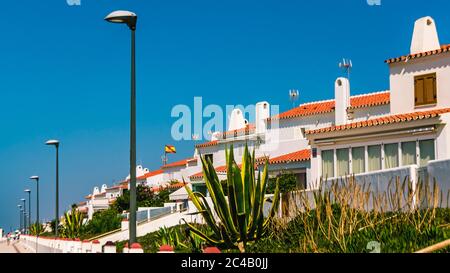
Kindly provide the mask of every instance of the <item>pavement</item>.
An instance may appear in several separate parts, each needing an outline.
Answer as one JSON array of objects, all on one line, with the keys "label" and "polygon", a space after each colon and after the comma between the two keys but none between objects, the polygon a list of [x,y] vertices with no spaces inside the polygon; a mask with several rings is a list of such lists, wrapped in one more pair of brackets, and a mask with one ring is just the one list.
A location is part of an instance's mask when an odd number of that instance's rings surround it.
[{"label": "pavement", "polygon": [[31,251],[23,246],[20,242],[17,242],[11,241],[9,245],[5,242],[2,241],[0,244],[0,253],[31,253]]}]

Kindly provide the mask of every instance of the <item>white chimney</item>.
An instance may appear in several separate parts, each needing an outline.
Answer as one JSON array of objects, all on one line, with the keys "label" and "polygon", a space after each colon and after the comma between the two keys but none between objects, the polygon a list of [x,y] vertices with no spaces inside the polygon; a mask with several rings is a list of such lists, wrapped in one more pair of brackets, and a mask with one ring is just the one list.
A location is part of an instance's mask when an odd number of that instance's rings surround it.
[{"label": "white chimney", "polygon": [[246,127],[246,124],[243,113],[242,112],[240,109],[234,109],[231,114],[229,122],[229,126],[228,130],[231,131],[242,129]]},{"label": "white chimney", "polygon": [[411,54],[426,52],[439,49],[441,48],[439,40],[436,26],[435,22],[433,18],[429,16],[418,19],[415,23],[414,30],[411,45]]},{"label": "white chimney", "polygon": [[265,102],[260,102],[256,104],[255,122],[256,130],[255,128],[256,134],[260,134],[265,133],[266,129],[266,121],[270,116],[270,105],[268,102],[264,101]]},{"label": "white chimney", "polygon": [[347,109],[350,107],[350,81],[346,78],[341,77],[336,80],[335,85],[335,125],[345,125],[348,121]]}]

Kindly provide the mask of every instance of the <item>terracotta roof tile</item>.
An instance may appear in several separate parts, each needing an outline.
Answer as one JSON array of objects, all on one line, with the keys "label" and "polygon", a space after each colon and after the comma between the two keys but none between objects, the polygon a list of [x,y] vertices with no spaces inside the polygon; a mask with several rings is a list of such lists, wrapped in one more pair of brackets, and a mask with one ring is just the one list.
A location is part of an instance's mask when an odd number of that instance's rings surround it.
[{"label": "terracotta roof tile", "polygon": [[445,113],[450,113],[450,108],[444,108],[446,109],[441,109],[410,113],[393,115],[381,117],[364,121],[347,124],[346,125],[334,126],[319,129],[311,130],[307,130],[306,134],[310,135],[313,134],[317,134],[329,132],[341,131],[359,128],[368,127],[378,126],[382,125],[389,124],[404,122],[408,122],[416,120],[420,120],[433,118]]},{"label": "terracotta roof tile", "polygon": [[[288,119],[300,117],[307,116],[322,114],[334,112],[335,108],[335,100],[327,100],[329,101],[314,102],[301,105],[298,107],[270,118],[271,119]],[[390,102],[390,91],[385,91],[383,92],[373,93],[369,94],[361,95],[351,97],[350,102],[350,108],[354,109],[357,108],[370,107],[389,104]]]},{"label": "terracotta roof tile", "polygon": [[175,167],[177,167],[186,166],[188,162],[193,162],[191,161],[196,159],[194,158],[188,158],[190,159],[186,159],[172,163],[164,165],[163,167],[162,165],[162,169],[170,168]]},{"label": "terracotta roof tile", "polygon": [[269,160],[270,165],[271,164],[278,164],[287,163],[298,162],[309,161],[311,157],[311,150],[307,149],[304,150],[302,150],[288,154],[273,158]]},{"label": "terracotta roof tile", "polygon": [[450,51],[450,45],[442,45],[440,49],[415,54],[411,54],[395,58],[392,58],[385,61],[385,62],[389,64],[394,63],[405,61],[412,59],[415,59],[424,57],[429,56],[436,55],[448,52]]},{"label": "terracotta roof tile", "polygon": [[143,175],[144,176],[137,177],[137,179],[141,180],[155,176],[163,173],[163,170],[161,169],[159,170],[153,171]]},{"label": "terracotta roof tile", "polygon": [[[223,139],[231,138],[236,137],[252,134],[255,132],[256,127],[254,124],[250,124],[243,128],[239,129],[225,132],[222,133]],[[210,141],[205,143],[199,144],[198,144],[194,147],[198,148],[202,148],[211,147],[218,145],[220,143],[216,140],[214,141]]]},{"label": "terracotta roof tile", "polygon": [[199,148],[203,148],[210,147],[218,145],[218,141],[210,141],[205,143],[199,144],[198,144],[194,147]]}]

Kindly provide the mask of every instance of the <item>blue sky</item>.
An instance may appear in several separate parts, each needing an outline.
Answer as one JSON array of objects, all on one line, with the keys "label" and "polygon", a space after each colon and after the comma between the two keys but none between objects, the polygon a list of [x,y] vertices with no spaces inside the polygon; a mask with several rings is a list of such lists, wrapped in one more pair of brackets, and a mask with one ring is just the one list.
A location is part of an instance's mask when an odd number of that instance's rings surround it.
[{"label": "blue sky", "polygon": [[352,95],[389,89],[388,72],[384,59],[408,53],[414,20],[427,14],[435,18],[442,43],[450,43],[450,18],[447,14],[450,4],[447,0],[411,1],[381,0],[381,6],[368,6],[365,0],[337,1],[212,0],[114,0],[81,0],[81,6],[68,6],[65,0],[16,0],[2,2],[0,57],[1,100],[0,104],[0,227],[7,229],[18,225],[17,205],[26,188],[36,189],[28,177],[35,174],[41,176],[41,219],[51,219],[54,214],[54,150],[42,144],[49,138],[61,139],[61,211],[78,202],[96,185],[116,183],[128,174],[129,120],[129,33],[124,26],[108,24],[102,20],[106,14],[117,9],[131,9],[139,15],[137,38],[138,100],[138,162],[151,169],[160,168],[163,145],[176,144],[179,153],[170,160],[180,159],[193,155],[193,142],[171,142],[170,128],[175,119],[170,116],[172,106],[179,104],[192,105],[194,96],[202,96],[204,104],[234,105],[239,104],[248,105],[264,99],[284,110],[289,109],[288,89],[300,89],[302,102],[333,98],[333,81],[341,74],[337,64],[344,57],[353,59]]}]

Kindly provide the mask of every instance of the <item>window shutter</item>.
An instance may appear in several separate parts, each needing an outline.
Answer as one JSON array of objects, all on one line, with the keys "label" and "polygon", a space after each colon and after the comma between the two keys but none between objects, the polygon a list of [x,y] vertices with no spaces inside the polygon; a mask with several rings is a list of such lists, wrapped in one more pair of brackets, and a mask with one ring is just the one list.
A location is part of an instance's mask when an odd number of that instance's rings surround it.
[{"label": "window shutter", "polygon": [[430,74],[418,76],[414,77],[415,100],[415,105],[418,106],[430,104],[437,104],[437,88],[436,73],[432,73],[434,74]]},{"label": "window shutter", "polygon": [[424,79],[422,78],[416,78],[415,83],[415,105],[420,105],[424,104]]}]

